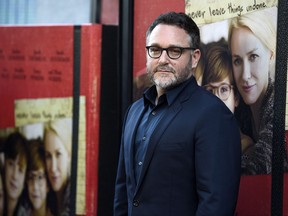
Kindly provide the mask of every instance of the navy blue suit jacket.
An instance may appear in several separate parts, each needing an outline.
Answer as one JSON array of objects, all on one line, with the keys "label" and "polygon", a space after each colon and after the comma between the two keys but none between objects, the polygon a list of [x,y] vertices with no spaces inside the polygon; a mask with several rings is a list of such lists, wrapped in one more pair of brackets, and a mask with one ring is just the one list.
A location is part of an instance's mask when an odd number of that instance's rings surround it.
[{"label": "navy blue suit jacket", "polygon": [[145,109],[143,99],[138,100],[129,108],[124,121],[115,190],[114,211],[115,216],[125,215],[134,216],[180,216],[201,215],[206,216],[213,215],[218,216],[233,215],[237,200],[240,177],[241,147],[239,130],[234,116],[221,100],[197,85],[195,79],[191,78],[189,82],[161,119],[150,139],[142,169],[138,183],[136,183],[134,172],[133,153],[134,142],[138,124]]}]

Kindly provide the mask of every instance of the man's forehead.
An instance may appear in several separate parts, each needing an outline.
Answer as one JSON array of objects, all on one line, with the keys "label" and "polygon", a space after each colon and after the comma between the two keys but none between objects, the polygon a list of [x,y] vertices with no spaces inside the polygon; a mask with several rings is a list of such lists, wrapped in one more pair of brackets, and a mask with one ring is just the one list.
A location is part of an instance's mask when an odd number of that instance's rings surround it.
[{"label": "man's forehead", "polygon": [[149,45],[154,44],[164,43],[164,42],[168,44],[181,46],[182,45],[189,45],[190,43],[190,39],[189,35],[185,32],[185,30],[173,25],[162,24],[158,24],[153,30],[147,40],[149,43]]}]

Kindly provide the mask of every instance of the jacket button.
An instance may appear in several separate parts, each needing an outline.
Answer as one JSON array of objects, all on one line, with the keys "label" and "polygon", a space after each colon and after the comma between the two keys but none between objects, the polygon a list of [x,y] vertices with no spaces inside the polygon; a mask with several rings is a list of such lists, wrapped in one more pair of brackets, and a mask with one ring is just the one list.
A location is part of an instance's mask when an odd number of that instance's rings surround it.
[{"label": "jacket button", "polygon": [[133,206],[136,207],[140,206],[139,205],[139,201],[138,200],[134,200],[133,202]]}]

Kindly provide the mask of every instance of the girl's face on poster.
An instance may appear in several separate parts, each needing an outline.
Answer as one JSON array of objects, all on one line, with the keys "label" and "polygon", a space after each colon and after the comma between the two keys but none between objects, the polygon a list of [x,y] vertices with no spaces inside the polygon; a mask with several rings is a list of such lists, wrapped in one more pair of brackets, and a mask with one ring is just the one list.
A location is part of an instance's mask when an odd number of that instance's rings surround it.
[{"label": "girl's face on poster", "polygon": [[252,105],[263,98],[266,92],[268,85],[269,71],[269,67],[270,61],[272,57],[272,52],[267,48],[264,45],[248,28],[234,28],[231,39],[231,46],[232,60],[234,76],[238,89],[244,101],[248,105]]},{"label": "girl's face on poster", "polygon": [[28,176],[28,193],[30,201],[31,202],[34,209],[38,210],[46,207],[46,199],[48,191],[48,187],[45,172],[46,171],[42,168],[35,171],[29,171]]},{"label": "girl's face on poster", "polygon": [[[232,86],[230,80],[229,82],[229,77],[226,77],[225,79],[219,82],[212,82],[207,85],[205,85],[205,89],[211,92],[223,101],[228,108],[229,108],[232,113],[234,113],[235,109],[238,105],[238,99],[235,95],[233,87],[230,86]],[[222,100],[220,95],[219,94],[225,95],[229,95],[227,99],[223,100]]]},{"label": "girl's face on poster", "polygon": [[51,131],[47,131],[47,133],[45,137],[45,147],[46,163],[48,174],[49,180],[51,184],[53,190],[57,192],[63,188],[68,179],[68,175],[70,167],[70,158],[66,149],[62,141],[55,133]]},{"label": "girl's face on poster", "polygon": [[17,200],[20,196],[22,192],[24,187],[26,170],[26,165],[21,166],[19,162],[20,162],[19,156],[17,156],[15,160],[10,159],[6,159],[5,164],[5,178],[7,197],[10,199]]}]

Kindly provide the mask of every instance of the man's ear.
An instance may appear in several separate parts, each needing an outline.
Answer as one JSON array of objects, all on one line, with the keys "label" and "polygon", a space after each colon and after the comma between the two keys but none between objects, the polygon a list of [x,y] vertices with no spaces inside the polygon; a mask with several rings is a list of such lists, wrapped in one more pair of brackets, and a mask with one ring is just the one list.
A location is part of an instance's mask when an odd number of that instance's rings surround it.
[{"label": "man's ear", "polygon": [[197,50],[194,50],[192,56],[191,55],[192,61],[192,69],[195,69],[196,68],[201,56],[201,51],[199,49],[195,49]]}]

